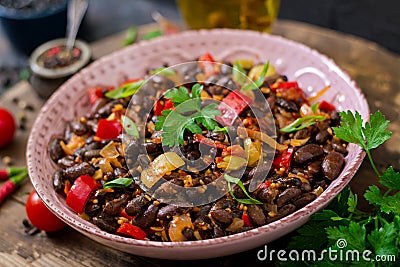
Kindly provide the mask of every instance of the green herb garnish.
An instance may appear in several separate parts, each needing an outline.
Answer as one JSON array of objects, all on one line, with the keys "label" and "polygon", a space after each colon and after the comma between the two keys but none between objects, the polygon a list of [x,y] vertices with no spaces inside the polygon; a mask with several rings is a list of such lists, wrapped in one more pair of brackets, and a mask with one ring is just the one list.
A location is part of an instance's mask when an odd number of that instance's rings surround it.
[{"label": "green herb garnish", "polygon": [[131,96],[135,94],[141,87],[144,83],[144,80],[141,80],[137,81],[125,84],[111,91],[109,91],[104,95],[108,98],[113,99],[119,99]]},{"label": "green herb garnish", "polygon": [[133,179],[131,178],[119,178],[114,180],[113,180],[106,183],[103,186],[104,189],[109,188],[125,188],[129,186],[133,183]]},{"label": "green herb garnish", "polygon": [[309,116],[297,119],[288,125],[280,129],[281,132],[288,133],[297,131],[312,125],[318,122],[322,121],[326,119],[326,117],[322,115],[312,115],[314,116]]},{"label": "green herb garnish", "polygon": [[267,72],[269,67],[269,61],[267,61],[264,66],[259,78],[256,81],[246,85],[243,88],[242,86],[242,90],[255,90],[261,87],[263,83]]},{"label": "green herb garnish", "polygon": [[177,74],[176,73],[172,68],[168,67],[162,67],[149,71],[150,76],[151,75],[156,75],[154,74],[161,75],[162,75],[166,77],[172,76]]},{"label": "green herb garnish", "polygon": [[209,130],[214,130],[218,125],[215,120],[216,116],[221,115],[221,112],[217,109],[218,105],[213,103],[201,108],[201,100],[200,96],[203,89],[203,85],[195,84],[192,88],[192,95],[190,95],[187,89],[181,85],[181,87],[172,89],[165,93],[164,97],[171,100],[174,104],[176,110],[166,110],[162,111],[162,115],[157,118],[158,120],[155,125],[155,130],[162,130],[162,144],[171,147],[184,144],[184,131],[188,130],[193,133],[198,134],[202,134],[202,128],[199,126],[203,126]]},{"label": "green herb garnish", "polygon": [[[325,255],[324,259],[317,262],[307,262],[302,265],[297,262],[277,264],[283,266],[348,266],[352,264],[359,264],[356,266],[397,266],[400,252],[400,173],[390,166],[380,174],[376,167],[370,154],[370,150],[374,149],[390,138],[391,133],[387,128],[389,123],[379,111],[370,115],[369,122],[364,122],[358,111],[354,114],[350,111],[339,113],[342,119],[340,127],[333,127],[334,132],[338,138],[360,145],[367,153],[370,162],[379,179],[379,183],[386,189],[382,189],[372,184],[364,193],[364,197],[374,208],[372,212],[364,212],[357,209],[357,195],[352,194],[348,186],[329,204],[326,209],[313,215],[310,221],[296,231],[287,248],[299,250],[308,249],[319,250],[338,249],[343,250],[343,255],[349,250],[357,250],[360,254],[360,260],[356,262],[346,262],[340,259],[333,262]],[[392,261],[378,262],[373,260],[376,255],[392,257]],[[372,261],[365,261],[361,256],[364,250],[369,250],[373,253],[369,257]],[[337,243],[338,239],[345,239],[347,243],[345,247],[338,248]]]},{"label": "green herb garnish", "polygon": [[[246,204],[264,204],[258,200],[251,197],[245,188],[243,184],[240,179],[236,178],[233,177],[227,174],[224,174],[224,179],[228,182],[228,186],[229,192],[232,198],[241,203]],[[241,188],[244,193],[248,198],[249,199],[240,199],[235,197],[232,190],[231,183],[236,184]]]},{"label": "green herb garnish", "polygon": [[320,103],[318,102],[315,103],[311,105],[311,109],[315,114],[317,111]]},{"label": "green herb garnish", "polygon": [[122,125],[124,129],[127,134],[134,137],[139,138],[139,133],[138,126],[128,117],[124,115],[122,115],[121,118]]},{"label": "green herb garnish", "polygon": [[245,83],[247,79],[246,72],[238,60],[237,59],[234,63],[232,71],[232,76],[234,81],[238,83],[238,84],[243,86]]},{"label": "green herb garnish", "polygon": [[132,26],[128,28],[126,32],[126,36],[124,40],[124,46],[128,46],[134,43],[136,39],[138,30],[136,26]]},{"label": "green herb garnish", "polygon": [[228,126],[222,127],[222,128],[218,126],[217,125],[214,129],[214,131],[220,131],[218,132],[228,133]]},{"label": "green herb garnish", "polygon": [[162,32],[163,31],[157,30],[149,32],[148,32],[144,34],[143,39],[145,40],[149,40],[163,35]]}]

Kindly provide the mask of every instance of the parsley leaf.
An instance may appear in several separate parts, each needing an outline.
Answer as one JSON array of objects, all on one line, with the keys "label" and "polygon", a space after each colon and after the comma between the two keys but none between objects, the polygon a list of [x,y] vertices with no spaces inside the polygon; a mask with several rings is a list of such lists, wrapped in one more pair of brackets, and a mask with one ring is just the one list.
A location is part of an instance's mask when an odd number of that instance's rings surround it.
[{"label": "parsley leaf", "polygon": [[173,102],[175,107],[191,98],[188,91],[186,87],[182,86],[180,86],[180,87],[169,90],[164,94],[164,97],[169,99]]},{"label": "parsley leaf", "polygon": [[338,113],[341,117],[341,122],[340,127],[332,127],[336,136],[341,139],[348,142],[360,145],[361,147],[365,149],[367,148],[364,142],[364,138],[362,132],[362,120],[361,116],[357,111],[355,115],[350,111],[343,111]]},{"label": "parsley leaf", "polygon": [[391,196],[382,196],[380,190],[377,186],[373,185],[368,188],[364,194],[365,199],[371,204],[374,204],[379,206],[381,211],[390,214],[388,213],[393,212],[396,214],[400,214],[400,193],[395,194],[397,195]]},{"label": "parsley leaf", "polygon": [[388,126],[389,122],[380,111],[376,112],[370,116],[370,122],[366,122],[364,127],[362,129],[363,134],[366,140],[366,145],[369,150],[373,149],[384,143],[384,142],[390,138],[392,133],[388,130],[386,130]]},{"label": "parsley leaf", "polygon": [[353,249],[357,249],[358,251],[362,251],[366,249],[366,229],[364,225],[361,225],[356,222],[351,221],[349,225],[345,226],[341,225],[337,227],[329,227],[325,230],[332,246],[334,244],[340,239],[345,239],[348,243],[346,248]]},{"label": "parsley leaf", "polygon": [[400,173],[395,171],[394,170],[392,166],[389,167],[389,168],[384,171],[382,176],[380,176],[380,183],[386,187],[392,190],[400,190]]},{"label": "parsley leaf", "polygon": [[394,223],[389,223],[391,224],[386,224],[382,227],[381,228],[372,230],[370,234],[367,237],[367,238],[373,249],[376,255],[395,255],[398,253],[399,249],[396,244],[396,239],[395,241],[396,233],[396,229]]}]

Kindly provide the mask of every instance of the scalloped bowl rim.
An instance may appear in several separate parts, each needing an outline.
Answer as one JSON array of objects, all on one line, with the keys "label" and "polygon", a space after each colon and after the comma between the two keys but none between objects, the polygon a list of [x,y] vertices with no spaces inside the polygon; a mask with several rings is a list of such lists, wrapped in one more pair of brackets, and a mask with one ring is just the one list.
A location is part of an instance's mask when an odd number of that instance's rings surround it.
[{"label": "scalloped bowl rim", "polygon": [[[175,35],[167,36],[163,36],[156,39],[145,41],[141,41],[133,45],[114,52],[99,59],[92,63],[70,79],[59,88],[45,104],[42,108],[35,122],[28,140],[27,157],[27,163],[31,181],[35,189],[48,207],[54,213],[72,227],[89,237],[95,236],[96,241],[102,240],[107,241],[105,245],[111,246],[110,244],[115,242],[132,246],[132,250],[117,248],[129,253],[159,258],[163,258],[172,259],[176,258],[187,259],[195,259],[208,258],[208,256],[200,255],[185,255],[178,257],[169,255],[172,249],[182,252],[187,248],[194,249],[206,248],[211,249],[228,244],[251,242],[251,237],[271,233],[284,226],[287,228],[281,230],[277,237],[273,237],[267,241],[269,242],[292,231],[307,221],[310,215],[324,208],[349,182],[362,163],[365,154],[359,146],[350,144],[348,148],[355,151],[356,157],[354,161],[345,163],[349,170],[346,174],[342,172],[338,178],[323,193],[312,202],[300,209],[274,222],[268,224],[248,231],[218,238],[195,241],[171,242],[143,241],[111,234],[101,230],[77,216],[73,218],[64,213],[62,209],[68,208],[66,207],[56,207],[49,202],[46,194],[37,182],[39,174],[35,172],[33,167],[35,163],[35,154],[32,148],[41,129],[37,127],[43,115],[51,104],[58,98],[62,96],[64,91],[79,78],[79,75],[83,75],[91,69],[101,64],[106,64],[114,57],[147,46],[160,44],[178,38],[194,38],[200,35],[210,35],[239,34],[245,36],[261,37],[274,40],[284,44],[317,56],[325,64],[351,87],[359,97],[358,101],[362,103],[364,110],[360,112],[364,118],[369,112],[368,104],[361,90],[345,71],[340,69],[333,60],[311,48],[300,43],[278,36],[245,30],[219,29],[213,30],[186,31]],[[164,253],[158,255],[153,251],[146,253],[141,252],[137,253],[134,248],[156,248],[171,249]],[[229,251],[238,252],[256,247],[253,245],[244,245],[239,249],[228,249]],[[217,253],[211,257],[227,255],[231,253],[223,252],[225,253]],[[91,225],[85,227],[86,222]],[[77,220],[80,221],[77,225]]]}]

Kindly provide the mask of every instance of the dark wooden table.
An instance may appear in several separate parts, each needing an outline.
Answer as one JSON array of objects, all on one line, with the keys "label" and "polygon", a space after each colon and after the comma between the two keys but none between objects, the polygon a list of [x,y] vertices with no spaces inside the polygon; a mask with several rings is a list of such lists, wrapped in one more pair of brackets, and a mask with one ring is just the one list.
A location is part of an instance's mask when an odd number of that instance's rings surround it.
[{"label": "dark wooden table", "polygon": [[[257,249],[221,258],[205,260],[189,261],[171,261],[146,258],[124,253],[102,245],[93,241],[69,227],[57,233],[49,234],[42,232],[32,236],[26,235],[22,221],[26,217],[24,206],[28,193],[33,189],[28,179],[17,192],[0,207],[0,266],[190,266],[231,266],[235,265],[246,266],[270,266],[271,263],[257,261]],[[335,60],[340,67],[347,71],[362,89],[366,96],[370,105],[371,111],[380,110],[392,121],[389,128],[393,133],[392,138],[382,147],[373,152],[373,156],[376,160],[378,167],[386,167],[392,164],[396,169],[400,169],[400,78],[400,56],[389,52],[375,44],[349,35],[301,23],[280,20],[274,25],[273,33],[305,44],[327,55]],[[0,97],[0,105],[9,109],[18,117],[22,115],[26,117],[25,130],[19,129],[13,142],[0,150],[0,159],[10,155],[14,165],[21,166],[25,165],[25,148],[30,129],[38,112],[45,101],[38,98],[26,82],[21,82]],[[94,59],[98,58],[122,47],[124,32],[101,40],[92,44]],[[362,193],[368,185],[376,183],[376,178],[366,160],[350,184],[356,193]],[[285,246],[285,238],[272,243],[269,247],[273,248]],[[154,25],[140,27],[140,33],[154,29]],[[27,104],[35,107],[33,111],[25,108]],[[4,163],[0,161],[0,168],[4,167]]]}]

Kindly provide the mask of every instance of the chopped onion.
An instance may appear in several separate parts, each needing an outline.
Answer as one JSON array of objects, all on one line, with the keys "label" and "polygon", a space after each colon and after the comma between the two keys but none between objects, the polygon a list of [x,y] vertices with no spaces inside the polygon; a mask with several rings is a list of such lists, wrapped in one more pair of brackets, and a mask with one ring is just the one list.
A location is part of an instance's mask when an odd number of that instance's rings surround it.
[{"label": "chopped onion", "polygon": [[120,154],[117,149],[114,142],[112,141],[111,141],[100,151],[100,155],[105,158],[116,158],[121,155]]},{"label": "chopped onion", "polygon": [[182,233],[184,229],[188,228],[193,229],[193,225],[190,216],[186,215],[187,214],[183,214],[178,216],[173,216],[173,220],[170,222],[168,230],[168,234],[170,239],[170,241],[174,242],[185,241],[187,240],[183,233]]}]

